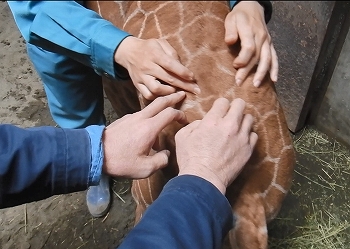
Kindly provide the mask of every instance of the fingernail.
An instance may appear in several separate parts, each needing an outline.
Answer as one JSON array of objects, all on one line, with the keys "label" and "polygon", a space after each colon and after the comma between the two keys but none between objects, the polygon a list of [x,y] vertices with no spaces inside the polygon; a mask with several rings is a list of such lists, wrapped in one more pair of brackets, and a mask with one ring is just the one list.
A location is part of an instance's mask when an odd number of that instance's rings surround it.
[{"label": "fingernail", "polygon": [[165,154],[169,157],[170,155],[170,151],[168,150],[164,150]]},{"label": "fingernail", "polygon": [[194,88],[194,92],[197,94],[200,94],[201,92],[200,88],[198,87],[200,86],[198,86]]},{"label": "fingernail", "polygon": [[260,80],[255,80],[253,83],[255,87],[259,87],[259,86],[261,82]]},{"label": "fingernail", "polygon": [[186,96],[186,92],[184,91],[182,91],[182,95],[184,99]]},{"label": "fingernail", "polygon": [[242,80],[238,78],[237,80],[236,78],[236,84],[239,86],[242,82]]}]

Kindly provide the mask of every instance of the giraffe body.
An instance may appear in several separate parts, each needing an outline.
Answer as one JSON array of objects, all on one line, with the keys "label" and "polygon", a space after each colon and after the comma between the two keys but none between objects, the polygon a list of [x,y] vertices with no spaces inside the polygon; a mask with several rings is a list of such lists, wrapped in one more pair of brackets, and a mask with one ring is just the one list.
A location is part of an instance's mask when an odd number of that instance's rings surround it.
[{"label": "giraffe body", "polygon": [[[94,10],[118,27],[137,37],[145,39],[156,38],[166,39],[175,49],[179,54],[181,62],[193,72],[202,92],[198,95],[189,93],[180,108],[184,111],[190,122],[202,118],[218,97],[225,97],[231,100],[239,97],[246,101],[246,112],[252,114],[254,118],[254,130],[259,136],[258,142],[251,158],[240,175],[227,190],[227,197],[231,204],[237,222],[234,228],[230,231],[229,235],[232,248],[247,249],[267,249],[267,223],[276,216],[291,185],[295,160],[295,156],[291,138],[288,130],[283,111],[278,101],[274,86],[270,79],[267,75],[259,88],[253,87],[253,71],[239,88],[235,83],[236,70],[231,65],[239,50],[238,46],[228,48],[224,41],[224,20],[229,11],[228,2],[208,1],[200,2],[183,1],[151,2],[117,1],[113,2],[105,1],[91,1],[88,7]],[[147,179],[133,181],[132,193],[137,205],[135,223],[139,220],[146,208],[156,199],[167,180],[175,176],[178,172],[175,153],[174,135],[181,128],[180,124],[175,123],[163,130],[159,138],[161,150],[165,148],[171,151],[169,165],[165,170],[159,171]],[[136,111],[146,106],[147,102],[141,95],[137,93],[132,83],[111,82],[105,78],[103,82],[106,93],[114,108],[119,116]]]}]

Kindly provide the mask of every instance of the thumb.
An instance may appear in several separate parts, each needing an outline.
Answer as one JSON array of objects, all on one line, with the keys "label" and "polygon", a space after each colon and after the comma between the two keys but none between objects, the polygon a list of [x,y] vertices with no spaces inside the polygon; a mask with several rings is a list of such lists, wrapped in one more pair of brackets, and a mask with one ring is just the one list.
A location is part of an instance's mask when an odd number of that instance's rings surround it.
[{"label": "thumb", "polygon": [[238,31],[236,26],[236,22],[232,20],[230,19],[232,18],[227,18],[227,19],[225,22],[225,41],[227,45],[231,45],[237,42],[238,38]]},{"label": "thumb", "polygon": [[152,174],[157,170],[163,168],[168,165],[168,160],[170,155],[170,151],[166,150],[164,150],[159,152],[158,152],[153,155],[149,156],[147,156],[144,160],[143,164],[145,165],[148,170],[144,170],[150,174],[148,176],[144,176],[146,177],[150,176]]}]

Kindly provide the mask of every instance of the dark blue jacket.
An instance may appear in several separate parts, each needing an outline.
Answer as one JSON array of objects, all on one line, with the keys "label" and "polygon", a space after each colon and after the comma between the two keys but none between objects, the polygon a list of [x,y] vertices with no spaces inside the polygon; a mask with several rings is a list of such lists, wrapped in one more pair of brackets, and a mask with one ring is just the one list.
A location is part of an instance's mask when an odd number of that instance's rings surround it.
[{"label": "dark blue jacket", "polygon": [[[63,129],[48,127],[22,129],[11,125],[0,125],[0,208],[8,207],[48,197],[56,194],[67,193],[87,189],[89,182],[89,173],[91,161],[91,150],[88,133],[83,129]],[[220,193],[217,188],[207,181],[195,176],[186,175],[173,178],[165,186],[161,194],[157,199],[146,211],[139,223],[128,235],[118,249],[131,248],[141,248],[145,249],[164,248],[170,249],[175,248],[207,249],[220,248],[224,237],[232,226],[233,222],[231,207],[225,196]]]},{"label": "dark blue jacket", "polygon": [[228,232],[233,226],[233,217],[231,207],[226,198],[219,190],[206,180],[192,175],[184,175],[173,178],[166,184],[161,194],[152,205],[150,205],[138,224],[132,229],[118,249],[128,249],[132,248],[153,249],[157,248],[172,249],[217,249],[221,248],[223,239]]},{"label": "dark blue jacket", "polygon": [[53,195],[73,192],[87,189],[88,185],[88,179],[91,161],[91,148],[88,133],[83,129],[63,129],[51,127],[30,128],[24,129],[11,125],[0,125],[0,208],[9,207],[33,201],[44,199]]}]

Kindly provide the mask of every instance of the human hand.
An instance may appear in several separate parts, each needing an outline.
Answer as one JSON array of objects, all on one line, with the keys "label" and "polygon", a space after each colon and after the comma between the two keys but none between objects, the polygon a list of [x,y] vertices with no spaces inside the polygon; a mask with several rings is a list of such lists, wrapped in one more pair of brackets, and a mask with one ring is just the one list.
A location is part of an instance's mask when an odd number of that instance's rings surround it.
[{"label": "human hand", "polygon": [[270,71],[270,77],[273,82],[277,82],[278,70],[278,58],[265,22],[264,13],[264,8],[256,1],[240,1],[225,18],[225,27],[226,31],[225,38],[225,42],[229,45],[236,43],[240,38],[241,46],[241,50],[237,58],[233,62],[233,66],[237,68],[236,81],[237,85],[240,85],[246,78],[251,69],[258,64],[257,70],[254,77],[253,82],[254,86],[258,87],[268,71]]},{"label": "human hand", "polygon": [[251,131],[253,122],[253,117],[249,114],[244,115],[245,102],[241,99],[235,99],[231,104],[226,98],[219,98],[214,103],[212,107],[202,120],[195,121],[178,131],[175,137],[177,160],[179,168],[179,175],[189,174],[198,176],[203,178],[210,182],[215,186],[224,194],[227,188],[238,175],[250,157],[258,138],[257,134]]},{"label": "human hand", "polygon": [[185,98],[185,93],[183,91],[157,98],[142,110],[133,114],[126,115],[106,127],[103,136],[104,160],[103,171],[108,174],[113,176],[129,178],[135,179],[148,177],[155,171],[167,165],[170,152],[165,150],[160,151],[153,155],[149,155],[152,148],[161,130],[173,121],[177,121],[181,123],[187,123],[185,115],[182,111],[170,108]]},{"label": "human hand", "polygon": [[[177,52],[174,49],[165,39],[151,39],[145,40],[130,36],[122,41],[115,53],[115,61],[127,69],[132,80],[135,86],[144,97],[148,100],[152,100],[159,96],[164,96],[175,92],[177,87],[193,93],[199,93],[199,89],[198,85],[194,83],[194,76],[192,72],[180,63]],[[166,83],[168,84],[162,84],[160,80]]]}]

